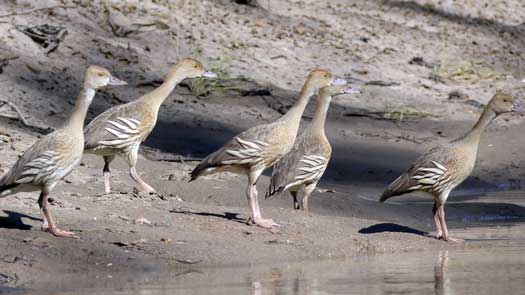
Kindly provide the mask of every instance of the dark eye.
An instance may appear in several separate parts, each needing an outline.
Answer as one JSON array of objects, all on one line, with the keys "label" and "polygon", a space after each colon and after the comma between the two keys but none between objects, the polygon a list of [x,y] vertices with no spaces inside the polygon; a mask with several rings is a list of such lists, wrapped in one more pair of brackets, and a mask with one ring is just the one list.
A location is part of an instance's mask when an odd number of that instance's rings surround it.
[{"label": "dark eye", "polygon": [[506,99],[502,100],[505,102],[508,102],[508,100]]},{"label": "dark eye", "polygon": [[195,65],[194,68],[197,69],[200,67],[197,65]]},{"label": "dark eye", "polygon": [[325,78],[329,78],[329,75],[327,74],[324,75]]},{"label": "dark eye", "polygon": [[105,75],[102,73],[98,73],[98,75],[99,77],[103,77]]}]

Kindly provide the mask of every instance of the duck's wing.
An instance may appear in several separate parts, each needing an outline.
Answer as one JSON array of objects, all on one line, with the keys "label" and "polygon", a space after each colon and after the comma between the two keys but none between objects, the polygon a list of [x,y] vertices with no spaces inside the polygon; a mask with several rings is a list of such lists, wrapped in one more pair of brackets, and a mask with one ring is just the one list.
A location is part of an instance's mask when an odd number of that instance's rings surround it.
[{"label": "duck's wing", "polygon": [[[239,134],[234,137],[219,149],[209,155],[196,166],[191,173],[191,181],[199,177],[206,169],[229,165],[240,166],[250,166],[270,160],[273,147],[273,143],[272,138],[278,126],[275,122],[270,124],[262,125],[253,127]],[[265,163],[269,165],[274,163]]]},{"label": "duck's wing", "polygon": [[7,174],[3,176],[0,182],[0,191],[7,189],[13,188],[19,185],[28,184],[45,187],[54,186],[55,183],[70,173],[80,160],[80,155],[74,154],[74,143],[72,137],[59,131],[58,131],[45,136],[35,143],[21,156]]},{"label": "duck's wing", "polygon": [[389,198],[411,192],[416,191],[436,192],[439,193],[449,182],[453,180],[449,171],[450,165],[454,160],[451,145],[433,148],[421,156],[402,174],[387,187],[380,198],[380,202],[383,202]]},{"label": "duck's wing", "polygon": [[321,143],[310,138],[302,136],[298,138],[291,151],[285,155],[282,159],[277,162],[273,169],[269,188],[266,194],[266,198],[270,198],[284,191],[304,185],[308,185],[312,183],[316,183],[322,176],[328,164],[331,154],[331,146],[327,143]]},{"label": "duck's wing", "polygon": [[145,103],[139,101],[135,101],[130,103],[114,107],[107,110],[95,118],[85,127],[84,132],[85,149],[89,151],[101,149],[113,149],[117,150],[137,146],[144,140],[151,131],[156,122],[156,115],[151,112]]}]

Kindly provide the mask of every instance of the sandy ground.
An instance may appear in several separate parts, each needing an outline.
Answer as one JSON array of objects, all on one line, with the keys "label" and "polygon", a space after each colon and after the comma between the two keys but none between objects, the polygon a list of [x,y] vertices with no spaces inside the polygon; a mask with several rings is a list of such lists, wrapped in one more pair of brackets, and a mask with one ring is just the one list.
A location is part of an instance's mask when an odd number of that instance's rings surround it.
[{"label": "sandy ground", "polygon": [[[153,89],[174,62],[187,55],[195,56],[223,77],[215,83],[185,82],[168,99],[161,110],[158,125],[144,145],[138,167],[145,179],[160,191],[158,195],[135,194],[124,163],[117,161],[113,171],[115,194],[102,195],[101,159],[91,156],[58,186],[53,195],[53,212],[62,227],[77,231],[81,240],[58,239],[39,231],[40,220],[34,192],[0,199],[0,272],[11,287],[36,282],[35,275],[96,271],[178,271],[185,268],[268,263],[410,251],[493,246],[523,242],[521,222],[525,219],[521,180],[524,175],[522,117],[503,116],[490,126],[482,140],[478,164],[472,176],[459,188],[447,207],[447,217],[455,235],[468,239],[467,244],[448,244],[425,236],[433,230],[430,201],[421,197],[404,197],[387,204],[376,203],[383,188],[419,154],[431,146],[450,140],[468,130],[495,89],[514,86],[525,76],[523,4],[519,1],[407,1],[262,1],[260,7],[205,0],[196,1],[68,1],[8,1],[0,3],[0,98],[17,106],[27,122],[23,124],[9,105],[0,106],[0,150],[3,154],[0,168],[4,173],[39,136],[61,123],[71,108],[85,67],[92,63],[106,66],[117,76],[129,81],[130,87],[101,90],[93,103],[88,120],[108,107],[131,100]],[[292,211],[289,196],[262,202],[263,213],[283,226],[274,232],[244,224],[247,211],[244,193],[245,180],[240,176],[222,175],[187,184],[187,174],[196,162],[171,162],[181,156],[201,158],[243,129],[274,120],[292,104],[309,69],[321,65],[350,80],[365,92],[361,95],[334,99],[326,130],[334,148],[333,158],[319,189],[311,199],[312,215]],[[68,33],[52,52],[23,33],[25,26],[45,24],[63,28]],[[258,185],[262,195],[269,179],[265,174]],[[305,113],[305,123],[312,114],[312,104]]]}]

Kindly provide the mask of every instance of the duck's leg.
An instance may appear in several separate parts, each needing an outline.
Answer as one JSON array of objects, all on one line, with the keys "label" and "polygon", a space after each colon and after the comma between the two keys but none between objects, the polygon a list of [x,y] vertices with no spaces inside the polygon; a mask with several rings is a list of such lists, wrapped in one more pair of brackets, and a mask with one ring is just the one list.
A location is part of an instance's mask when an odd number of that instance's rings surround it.
[{"label": "duck's leg", "polygon": [[443,232],[443,240],[447,241],[456,242],[464,242],[464,240],[450,237],[448,231],[447,225],[446,224],[445,217],[444,204],[441,204],[438,209],[439,214],[439,218]]},{"label": "duck's leg", "polygon": [[58,237],[62,237],[79,238],[75,233],[67,231],[62,230],[57,228],[50,214],[48,206],[49,206],[48,199],[48,193],[45,192],[41,192],[38,202],[43,217],[43,221],[42,230],[48,232]]},{"label": "duck's leg", "polygon": [[302,206],[302,211],[309,213],[308,200],[309,197],[315,188],[317,184],[318,183],[311,183],[313,184],[306,185],[303,189]]},{"label": "duck's leg", "polygon": [[262,227],[267,228],[271,228],[275,226],[280,226],[271,219],[264,219],[261,214],[258,202],[258,193],[256,187],[256,182],[258,178],[262,173],[262,169],[254,171],[250,171],[248,177],[248,186],[246,192],[250,208],[250,220],[255,224]]},{"label": "duck's leg", "polygon": [[110,156],[103,156],[104,162],[103,174],[104,178],[105,189],[105,193],[107,194],[111,193],[111,189],[110,180],[111,177],[110,170],[109,166],[115,157],[114,155]]},{"label": "duck's leg", "polygon": [[298,192],[296,191],[290,191],[291,196],[292,194],[293,200],[293,207],[295,210],[299,210],[300,209],[300,205],[297,197]]},{"label": "duck's leg", "polygon": [[142,180],[136,170],[136,166],[138,155],[138,149],[137,149],[129,153],[128,157],[128,162],[130,166],[130,175],[132,179],[136,182],[139,187],[139,190],[143,192],[150,193],[154,193],[156,192],[154,188]]},{"label": "duck's leg", "polygon": [[436,239],[442,239],[443,237],[443,232],[441,224],[439,217],[438,203],[435,200],[434,205],[432,211],[434,219],[436,226]]}]

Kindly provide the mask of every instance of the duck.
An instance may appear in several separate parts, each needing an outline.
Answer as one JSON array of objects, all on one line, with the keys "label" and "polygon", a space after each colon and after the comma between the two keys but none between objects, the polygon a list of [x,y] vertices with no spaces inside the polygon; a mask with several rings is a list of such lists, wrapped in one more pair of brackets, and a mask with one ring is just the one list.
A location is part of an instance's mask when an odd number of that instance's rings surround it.
[{"label": "duck", "polygon": [[[332,149],[325,133],[325,125],[328,108],[333,97],[345,94],[360,93],[360,91],[353,89],[350,85],[327,86],[320,89],[315,112],[312,120],[300,136],[296,140],[292,148],[273,168],[269,188],[265,196],[267,200],[285,191],[289,191],[293,198],[293,205],[294,209],[309,212],[308,203],[308,198],[315,188],[325,171],[331,157]],[[301,204],[298,200],[298,193],[302,194]]]},{"label": "duck", "polygon": [[190,173],[190,182],[204,175],[209,175],[221,172],[231,172],[247,176],[248,180],[246,191],[250,212],[247,222],[265,228],[279,227],[279,225],[271,219],[263,218],[259,205],[256,184],[263,171],[271,167],[293,147],[304,110],[311,96],[319,89],[326,86],[346,84],[345,80],[337,77],[327,70],[319,69],[314,69],[309,74],[303,86],[298,99],[292,107],[279,119],[271,123],[253,127],[235,136],[220,148],[203,159]]},{"label": "duck", "polygon": [[111,186],[110,181],[111,177],[110,164],[117,156],[123,157],[128,164],[131,178],[137,185],[140,192],[155,193],[155,189],[144,181],[137,172],[136,167],[140,145],[148,136],[155,127],[160,107],[178,84],[185,79],[201,77],[206,78],[217,78],[216,74],[210,71],[206,71],[200,62],[192,58],[185,58],[171,68],[163,83],[154,90],[131,102],[113,107],[105,111],[93,119],[84,129],[85,145],[85,153],[99,155],[104,159],[103,175],[105,194],[111,193]]},{"label": "duck", "polygon": [[109,85],[113,86],[126,85],[126,82],[115,77],[106,69],[97,65],[92,65],[87,68],[81,90],[72,112],[64,124],[53,132],[44,136],[23,153],[12,167],[0,180],[0,197],[4,197],[21,192],[41,191],[38,201],[43,221],[41,229],[58,237],[79,238],[75,233],[58,228],[51,215],[48,200],[51,193],[58,182],[72,172],[80,163],[84,149],[84,140],[83,129],[85,117],[97,89]]},{"label": "duck", "polygon": [[451,237],[446,224],[444,206],[451,192],[471,174],[475,165],[481,136],[486,127],[497,117],[505,113],[524,112],[525,108],[522,102],[518,101],[512,93],[508,91],[498,90],[489,101],[476,124],[467,133],[447,144],[433,148],[428,151],[415,160],[410,167],[391,183],[387,187],[378,201],[383,202],[393,197],[414,192],[422,192],[433,197],[434,203],[432,211],[436,229],[436,238],[446,241],[463,242],[463,240]]}]

